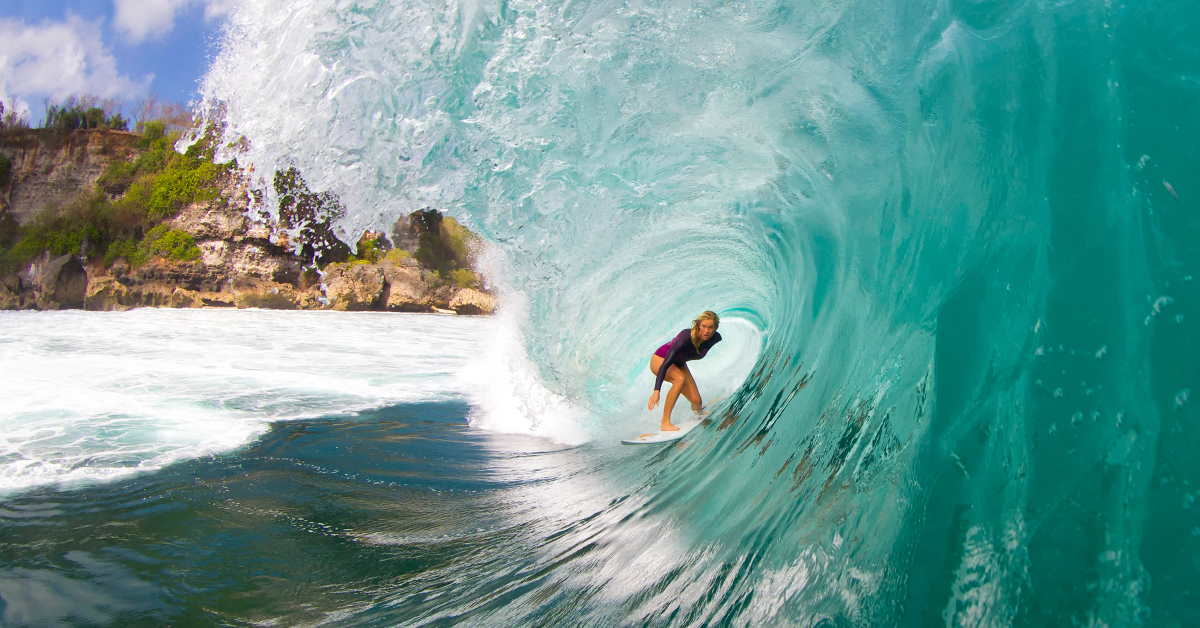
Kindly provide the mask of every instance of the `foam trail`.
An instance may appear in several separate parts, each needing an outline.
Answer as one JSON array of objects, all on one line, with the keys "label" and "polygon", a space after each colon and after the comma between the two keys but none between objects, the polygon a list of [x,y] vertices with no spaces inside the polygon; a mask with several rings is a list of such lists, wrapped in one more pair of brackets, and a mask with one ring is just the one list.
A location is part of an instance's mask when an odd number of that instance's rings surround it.
[{"label": "foam trail", "polygon": [[113,479],[160,469],[173,462],[230,451],[265,433],[271,422],[350,413],[392,404],[455,398],[461,394],[454,377],[482,342],[490,321],[466,319],[449,322],[434,316],[389,317],[385,315],[314,312],[137,310],[123,313],[57,312],[0,312],[0,372],[0,397],[8,400],[0,410],[0,492],[13,492],[46,485],[73,485]]}]

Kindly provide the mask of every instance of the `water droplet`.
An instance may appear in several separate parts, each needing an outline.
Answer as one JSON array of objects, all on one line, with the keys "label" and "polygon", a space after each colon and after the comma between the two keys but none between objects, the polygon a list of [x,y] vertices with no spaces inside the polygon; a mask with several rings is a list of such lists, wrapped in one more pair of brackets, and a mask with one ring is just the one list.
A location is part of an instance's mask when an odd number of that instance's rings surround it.
[{"label": "water droplet", "polygon": [[1063,389],[1060,386],[1053,391],[1053,394],[1054,398],[1062,398],[1064,395]]},{"label": "water droplet", "polygon": [[1072,425],[1077,425],[1082,422],[1083,418],[1083,413],[1077,411],[1070,417],[1070,421]]},{"label": "water droplet", "polygon": [[1101,359],[1107,354],[1108,348],[1106,344],[1099,349],[1094,354],[1096,359]]},{"label": "water droplet", "polygon": [[1044,347],[1040,346],[1035,349],[1035,355],[1039,356],[1043,356],[1045,353]]},{"label": "water droplet", "polygon": [[1180,200],[1180,196],[1174,187],[1171,183],[1164,179],[1162,182],[1164,189],[1173,197],[1177,200]]},{"label": "water droplet", "polygon": [[1174,398],[1175,407],[1180,408],[1187,403],[1190,397],[1190,389],[1185,388],[1178,392]]}]

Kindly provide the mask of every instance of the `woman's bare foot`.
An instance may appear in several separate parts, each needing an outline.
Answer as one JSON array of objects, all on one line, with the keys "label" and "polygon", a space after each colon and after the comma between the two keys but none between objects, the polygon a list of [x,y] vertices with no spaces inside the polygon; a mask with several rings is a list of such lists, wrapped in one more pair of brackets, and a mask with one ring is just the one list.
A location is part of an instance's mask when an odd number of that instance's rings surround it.
[{"label": "woman's bare foot", "polygon": [[677,431],[680,429],[679,427],[669,423],[667,423],[660,426],[660,431]]}]

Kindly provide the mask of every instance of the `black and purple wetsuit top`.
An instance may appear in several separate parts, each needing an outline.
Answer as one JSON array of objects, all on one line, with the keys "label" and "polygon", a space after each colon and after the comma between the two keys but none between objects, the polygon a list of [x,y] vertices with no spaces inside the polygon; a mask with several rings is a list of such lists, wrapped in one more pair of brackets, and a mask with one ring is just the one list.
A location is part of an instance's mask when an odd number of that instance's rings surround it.
[{"label": "black and purple wetsuit top", "polygon": [[721,340],[721,335],[715,331],[710,339],[701,343],[698,350],[691,342],[691,329],[683,329],[670,341],[659,347],[654,354],[665,359],[659,369],[655,383],[654,390],[660,390],[667,371],[671,365],[685,367],[687,361],[700,359],[704,357],[712,346]]}]

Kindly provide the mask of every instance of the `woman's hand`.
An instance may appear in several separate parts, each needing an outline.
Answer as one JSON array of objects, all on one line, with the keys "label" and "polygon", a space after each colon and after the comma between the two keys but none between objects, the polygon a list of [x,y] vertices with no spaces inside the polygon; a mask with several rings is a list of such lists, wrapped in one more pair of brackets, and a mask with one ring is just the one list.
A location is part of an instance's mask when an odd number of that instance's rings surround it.
[{"label": "woman's hand", "polygon": [[647,408],[649,410],[653,410],[657,404],[659,400],[660,390],[654,390],[651,394],[648,401]]}]

